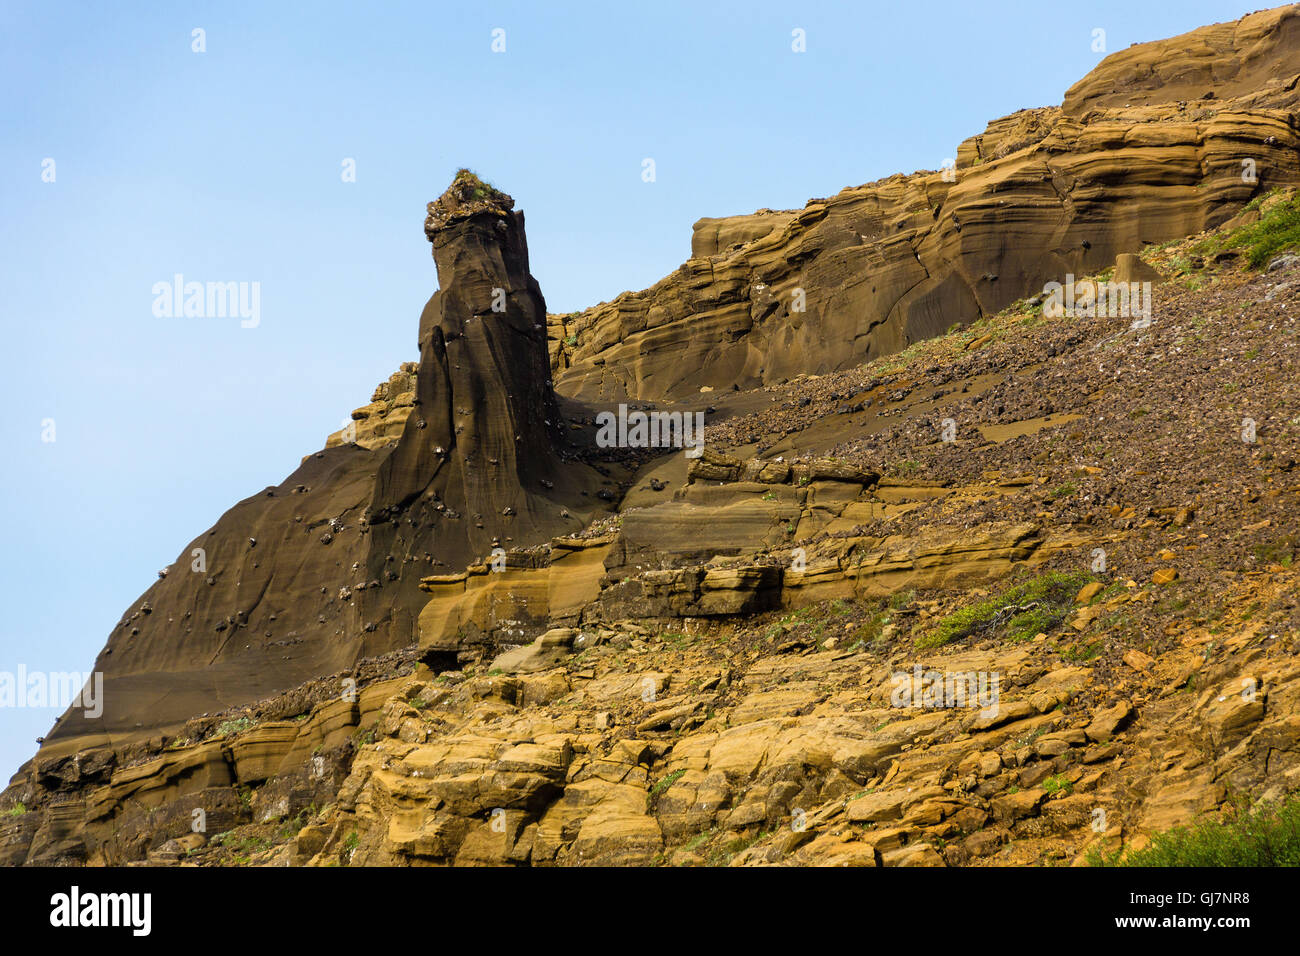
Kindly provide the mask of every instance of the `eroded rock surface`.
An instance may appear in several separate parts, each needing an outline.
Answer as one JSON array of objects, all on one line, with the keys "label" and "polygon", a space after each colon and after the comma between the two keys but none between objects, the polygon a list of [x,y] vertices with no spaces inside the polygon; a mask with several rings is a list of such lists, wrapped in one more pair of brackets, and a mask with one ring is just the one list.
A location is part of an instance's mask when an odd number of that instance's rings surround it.
[{"label": "eroded rock surface", "polygon": [[593,494],[599,475],[572,457],[557,411],[546,354],[543,298],[529,271],[524,221],[510,197],[462,176],[430,207],[424,230],[433,247],[440,285],[420,319],[421,361],[407,364],[377,390],[371,404],[353,414],[356,430],[338,433],[285,480],[239,503],[188,546],[124,616],[94,665],[106,682],[104,716],[89,720],[71,709],[46,737],[40,759],[53,759],[96,746],[122,748],[172,733],[193,716],[261,699],[371,657],[416,643],[418,616],[426,600],[418,581],[440,567],[460,568],[498,545],[525,546],[580,527],[603,503]]},{"label": "eroded rock surface", "polygon": [[1063,106],[1025,110],[998,120],[959,146],[954,170],[897,175],[809,202],[800,210],[701,220],[695,226],[690,260],[655,285],[571,315],[550,317],[551,355],[560,392],[585,398],[687,399],[705,389],[743,389],[856,365],[1000,310],[1051,282],[1100,272],[1121,255],[1220,225],[1261,192],[1300,182],[1300,143],[1294,113],[1300,101],[1300,21],[1291,5],[1112,54],[1067,93]]},{"label": "eroded rock surface", "polygon": [[[1296,8],[1283,8],[1111,56],[1067,94],[1063,107],[1018,112],[961,145],[956,176],[897,177],[789,212],[700,221],[686,267],[649,291],[551,322],[549,348],[565,398],[552,392],[545,311],[513,200],[467,174],[430,207],[426,227],[442,284],[420,318],[419,353],[283,484],[240,503],[188,549],[117,627],[96,666],[106,673],[106,719],[67,715],[0,798],[0,862],[15,864],[867,865],[1085,864],[1091,852],[1138,847],[1167,828],[1228,812],[1234,796],[1271,800],[1300,790],[1300,580],[1296,576],[1300,258],[1282,253],[1248,263],[1243,228],[1295,205],[1295,176]],[[592,397],[696,395],[712,382],[703,452],[592,449]],[[1068,271],[1154,284],[1149,322],[1123,314],[1050,315],[1036,290]],[[1258,158],[1259,183],[1241,180],[1241,154]],[[808,313],[789,310],[794,287],[808,293]]]}]

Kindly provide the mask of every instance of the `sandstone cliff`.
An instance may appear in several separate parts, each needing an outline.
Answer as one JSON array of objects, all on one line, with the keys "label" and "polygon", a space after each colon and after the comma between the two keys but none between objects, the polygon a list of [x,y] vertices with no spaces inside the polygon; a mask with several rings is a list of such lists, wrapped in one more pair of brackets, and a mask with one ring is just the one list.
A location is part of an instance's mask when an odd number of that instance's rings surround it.
[{"label": "sandstone cliff", "polygon": [[1263,190],[1300,181],[1295,111],[1300,101],[1300,24],[1295,7],[1284,7],[1113,54],[1067,92],[1063,106],[1026,110],[998,120],[957,147],[955,170],[896,176],[808,202],[804,209],[697,221],[688,262],[653,286],[569,316],[550,316],[551,354],[559,391],[584,398],[686,398],[703,388],[742,389],[851,366],[990,314],[1064,276],[1093,274],[1111,265],[1117,256],[1219,225]]},{"label": "sandstone cliff", "polygon": [[466,173],[430,208],[424,231],[433,248],[440,284],[420,318],[421,363],[403,367],[360,414],[357,434],[335,435],[283,482],[242,501],[183,549],[168,570],[124,615],[95,663],[105,680],[106,713],[90,721],[72,708],[46,737],[40,760],[60,759],[97,746],[123,753],[202,713],[254,701],[417,642],[416,618],[425,601],[418,580],[440,567],[460,568],[496,547],[538,543],[557,533],[579,529],[602,502],[593,494],[603,477],[571,457],[551,389],[541,292],[529,272],[523,216],[510,199]]},{"label": "sandstone cliff", "polygon": [[[463,171],[425,220],[441,285],[420,317],[420,363],[405,366],[283,484],[243,501],[188,547],[116,628],[99,659],[109,710],[96,722],[70,711],[0,798],[0,863],[889,865],[1084,864],[1092,853],[1138,848],[1169,827],[1300,791],[1300,582],[1294,569],[1300,389],[1294,345],[1300,288],[1296,83],[1300,69],[1296,8],[1282,8],[1113,55],[1068,92],[1062,107],[1018,112],[960,145],[955,173],[898,176],[793,210],[698,222],[688,264],[652,288],[568,317],[546,316],[513,200]],[[705,454],[591,448],[597,399],[693,398],[710,387]],[[1102,311],[1061,317],[1043,308],[1042,283],[1068,274],[1154,282],[1149,321]],[[968,703],[933,696],[932,674],[998,677],[996,699]]]}]

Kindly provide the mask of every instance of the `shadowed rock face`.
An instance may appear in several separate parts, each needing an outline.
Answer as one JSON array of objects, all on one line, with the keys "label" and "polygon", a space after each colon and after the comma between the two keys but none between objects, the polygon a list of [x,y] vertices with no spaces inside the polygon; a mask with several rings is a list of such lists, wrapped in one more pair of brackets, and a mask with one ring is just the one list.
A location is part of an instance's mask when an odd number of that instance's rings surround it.
[{"label": "shadowed rock face", "polygon": [[[999,120],[958,148],[955,170],[889,178],[808,203],[803,210],[701,220],[695,224],[691,259],[657,284],[571,316],[550,316],[552,357],[558,392],[586,399],[681,399],[704,387],[741,389],[853,366],[990,314],[1041,290],[1045,282],[1101,271],[1123,254],[1220,225],[1260,192],[1300,181],[1294,111],[1300,102],[1300,20],[1293,5],[1113,54],[1069,91],[1062,107],[1025,110]],[[1254,161],[1254,180],[1243,177],[1243,159]]]},{"label": "shadowed rock face", "polygon": [[325,674],[348,670],[357,660],[416,643],[416,618],[428,598],[418,590],[418,579],[441,565],[459,570],[498,544],[523,547],[581,527],[592,510],[593,471],[579,463],[563,465],[544,334],[545,300],[529,272],[523,213],[513,210],[513,200],[472,179],[460,179],[430,207],[424,231],[432,243],[440,286],[421,315],[415,405],[396,443],[338,444],[308,457],[285,482],[240,502],[182,551],[167,573],[124,616],[95,663],[105,680],[105,714],[89,721],[76,709],[61,718],[38,757],[47,758],[111,742],[115,746],[179,727],[187,718],[264,698]]},{"label": "shadowed rock face", "polygon": [[[578,522],[559,516],[565,505],[578,510],[581,500],[573,476],[566,477],[560,454],[561,433],[546,351],[545,304],[537,281],[530,275],[523,212],[513,211],[513,200],[472,178],[461,177],[438,201],[430,203],[424,230],[432,245],[441,285],[421,314],[416,409],[407,421],[397,448],[380,466],[371,505],[374,542],[368,567],[376,575],[436,547],[439,560],[457,569],[511,540],[517,544],[574,529]],[[418,597],[418,579],[409,575],[398,585],[413,602]]]}]

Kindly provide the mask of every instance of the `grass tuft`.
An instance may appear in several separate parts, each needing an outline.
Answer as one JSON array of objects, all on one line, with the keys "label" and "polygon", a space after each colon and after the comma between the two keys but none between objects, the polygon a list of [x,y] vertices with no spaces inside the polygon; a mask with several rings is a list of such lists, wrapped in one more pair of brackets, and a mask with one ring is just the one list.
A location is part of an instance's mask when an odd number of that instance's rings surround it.
[{"label": "grass tuft", "polygon": [[484,200],[502,198],[505,194],[490,183],[480,178],[474,171],[467,168],[462,168],[456,171],[454,183],[466,187],[468,191],[468,198],[472,200]]},{"label": "grass tuft", "polygon": [[1252,268],[1261,268],[1279,253],[1300,248],[1300,193],[1271,206],[1263,213],[1259,221],[1238,231],[1224,240],[1223,245],[1224,249],[1239,248],[1244,250],[1247,261]]},{"label": "grass tuft", "polygon": [[1095,575],[1085,572],[1049,572],[1017,585],[997,595],[961,609],[941,620],[932,631],[918,639],[917,646],[922,649],[936,648],[978,633],[1001,636],[1006,641],[1014,643],[1030,639],[1042,632],[1049,632],[1063,621],[1072,608],[1074,598],[1083,585],[1095,579]]}]

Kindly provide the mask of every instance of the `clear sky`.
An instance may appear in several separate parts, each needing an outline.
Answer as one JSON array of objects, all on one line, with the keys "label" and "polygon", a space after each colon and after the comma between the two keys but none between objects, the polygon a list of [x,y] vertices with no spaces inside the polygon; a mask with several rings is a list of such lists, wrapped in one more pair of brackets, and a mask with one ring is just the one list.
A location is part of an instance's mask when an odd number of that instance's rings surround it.
[{"label": "clear sky", "polygon": [[[1050,105],[1104,56],[1092,49],[1094,28],[1105,29],[1108,51],[1244,15],[1260,0],[1184,0],[1172,3],[775,2],[505,3],[77,3],[5,1],[0,7],[0,295],[4,337],[0,490],[7,512],[0,557],[0,670],[88,671],[114,623],[182,547],[237,501],[285,478],[402,361],[415,360],[418,314],[437,281],[422,227],[426,206],[464,165],[513,195],[526,214],[532,265],[552,312],[572,311],[651,284],[686,259],[695,219],[788,207],[893,173],[937,168],[988,121],[1024,107]],[[261,320],[155,316],[153,286],[180,273],[189,281],[259,282]],[[0,770],[7,779],[57,717],[57,709],[0,709]],[[792,51],[793,30],[805,31],[806,53]],[[642,181],[644,159],[655,160],[655,182]],[[493,52],[493,30],[504,30],[505,52]],[[355,182],[342,181],[346,159],[355,160]]]}]

